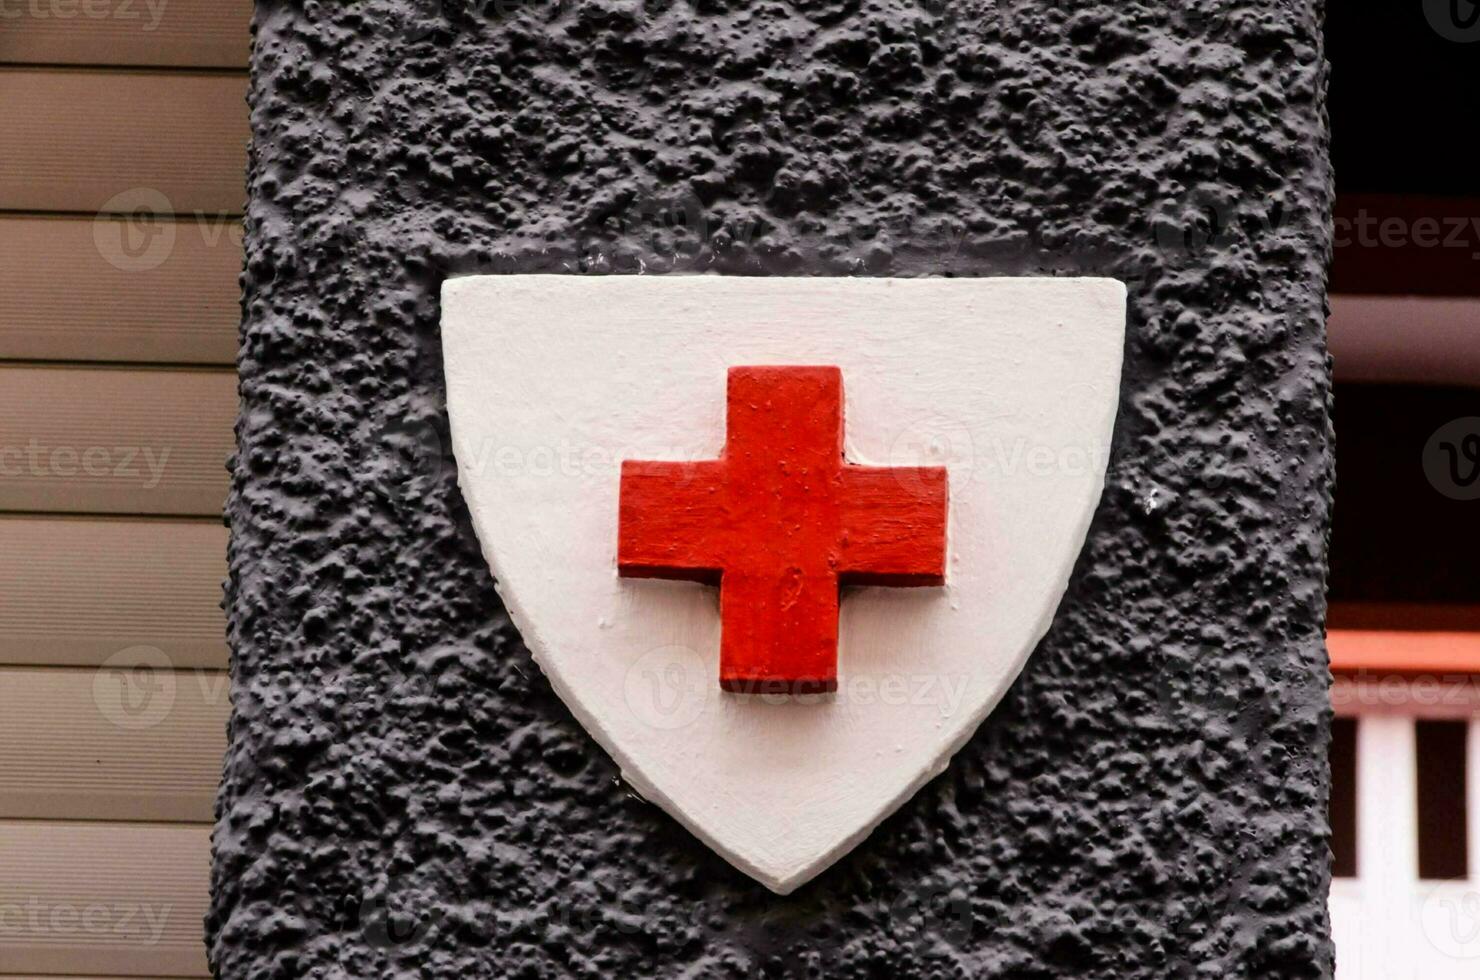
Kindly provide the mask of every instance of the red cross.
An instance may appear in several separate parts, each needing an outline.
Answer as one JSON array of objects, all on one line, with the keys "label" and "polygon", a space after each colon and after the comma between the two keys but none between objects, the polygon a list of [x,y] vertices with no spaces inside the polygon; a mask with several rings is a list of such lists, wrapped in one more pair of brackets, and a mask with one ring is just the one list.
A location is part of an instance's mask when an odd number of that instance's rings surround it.
[{"label": "red cross", "polygon": [[626,461],[621,470],[618,565],[623,576],[692,580],[719,586],[722,624],[720,684],[727,691],[827,692],[836,689],[839,587],[848,584],[907,586],[941,585],[944,578],[948,483],[944,467],[881,468],[852,465],[845,461],[842,376],[837,367],[738,367],[728,373],[727,445],[719,459],[686,463]]}]

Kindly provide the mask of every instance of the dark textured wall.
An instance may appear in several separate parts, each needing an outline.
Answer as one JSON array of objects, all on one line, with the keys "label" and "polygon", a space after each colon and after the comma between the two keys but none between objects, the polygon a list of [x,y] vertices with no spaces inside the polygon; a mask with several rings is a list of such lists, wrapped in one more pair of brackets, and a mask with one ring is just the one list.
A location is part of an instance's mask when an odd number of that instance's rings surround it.
[{"label": "dark textured wall", "polygon": [[[851,0],[564,0],[265,2],[257,18],[239,453],[230,505],[235,708],[218,824],[210,945],[220,977],[737,977],[1258,978],[1327,976],[1326,686],[1321,623],[1331,467],[1323,303],[1330,195],[1318,0],[1210,3]],[[852,854],[792,897],[778,898],[741,876],[630,790],[550,691],[499,607],[446,458],[437,285],[453,272],[629,273],[640,271],[846,275],[1101,274],[1129,283],[1131,326],[1120,423],[1105,498],[1055,625],[1009,697],[949,768]]]}]

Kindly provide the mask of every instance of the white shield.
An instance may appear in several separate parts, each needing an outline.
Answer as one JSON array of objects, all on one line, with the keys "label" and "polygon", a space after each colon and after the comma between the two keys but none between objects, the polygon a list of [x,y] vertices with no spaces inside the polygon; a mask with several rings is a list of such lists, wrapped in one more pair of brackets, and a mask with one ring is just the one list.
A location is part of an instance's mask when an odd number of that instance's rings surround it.
[{"label": "white shield", "polygon": [[[513,621],[562,700],[619,764],[628,782],[740,869],[780,894],[791,891],[841,857],[945,765],[1004,695],[1052,620],[1101,494],[1118,400],[1125,324],[1125,288],[1116,280],[1084,278],[895,279],[675,277],[479,276],[450,280],[443,289],[443,338],[450,421],[460,481],[481,545]],[[847,460],[881,466],[945,465],[949,481],[947,581],[943,588],[860,588],[844,593],[840,617],[838,690],[830,695],[740,695],[718,686],[719,592],[702,584],[621,578],[616,566],[620,461],[717,458],[725,442],[726,370],[747,365],[832,365],[843,371]]]}]

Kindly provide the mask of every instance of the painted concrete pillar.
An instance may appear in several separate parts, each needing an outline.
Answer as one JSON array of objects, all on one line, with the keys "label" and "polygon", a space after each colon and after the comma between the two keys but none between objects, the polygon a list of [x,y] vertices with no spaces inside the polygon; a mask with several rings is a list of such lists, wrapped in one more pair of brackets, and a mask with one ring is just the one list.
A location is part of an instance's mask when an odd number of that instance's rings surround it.
[{"label": "painted concrete pillar", "polygon": [[[211,949],[220,977],[1329,977],[1324,562],[1332,472],[1323,307],[1330,195],[1318,2],[1176,4],[940,1],[372,0],[353,4],[261,0],[256,23],[240,432],[230,507],[234,714],[216,840]],[[1105,495],[1056,622],[1008,697],[948,768],[839,864],[785,899],[744,878],[635,793],[552,693],[501,609],[457,489],[448,441],[438,324],[441,282],[470,272],[905,276],[1086,275],[1119,277],[1131,290],[1124,388]],[[979,467],[1025,466],[1011,446],[970,448]]]}]

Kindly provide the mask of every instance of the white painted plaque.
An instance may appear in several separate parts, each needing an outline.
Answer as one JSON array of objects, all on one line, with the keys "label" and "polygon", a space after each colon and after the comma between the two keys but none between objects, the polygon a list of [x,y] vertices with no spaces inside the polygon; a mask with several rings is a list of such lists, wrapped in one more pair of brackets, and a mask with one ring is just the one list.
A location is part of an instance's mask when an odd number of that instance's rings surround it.
[{"label": "white painted plaque", "polygon": [[[449,280],[443,290],[443,336],[449,410],[460,484],[499,590],[524,640],[558,693],[637,789],[743,871],[780,893],[790,892],[842,856],[946,764],[1007,691],[1052,620],[1100,498],[1117,407],[1125,328],[1125,287],[1115,280],[1087,278],[890,279],[818,278],[482,276]],[[945,468],[949,480],[944,586],[844,586],[836,622],[836,690],[830,693],[732,693],[719,688],[720,590],[710,583],[626,578],[618,574],[618,518],[624,460],[705,461],[726,453],[727,377],[735,367],[832,366],[842,374],[845,460],[849,466]]]}]

